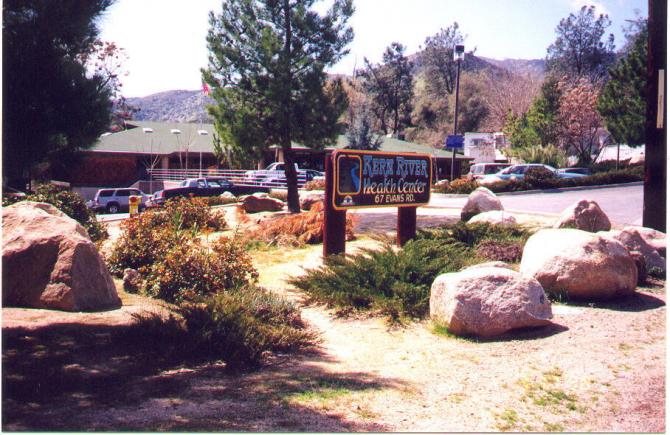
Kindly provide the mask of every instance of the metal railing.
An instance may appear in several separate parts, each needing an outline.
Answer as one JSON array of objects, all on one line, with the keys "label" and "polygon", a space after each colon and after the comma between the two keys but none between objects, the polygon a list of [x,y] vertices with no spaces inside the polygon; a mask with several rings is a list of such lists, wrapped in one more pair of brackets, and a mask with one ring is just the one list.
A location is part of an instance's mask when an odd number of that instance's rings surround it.
[{"label": "metal railing", "polygon": [[[182,181],[187,179],[215,177],[224,177],[234,184],[244,186],[255,186],[275,188],[286,188],[286,179],[283,171],[251,170],[191,169],[149,169],[148,172],[151,181]],[[298,187],[302,187],[307,181],[306,173],[298,172],[297,177],[298,183]]]}]

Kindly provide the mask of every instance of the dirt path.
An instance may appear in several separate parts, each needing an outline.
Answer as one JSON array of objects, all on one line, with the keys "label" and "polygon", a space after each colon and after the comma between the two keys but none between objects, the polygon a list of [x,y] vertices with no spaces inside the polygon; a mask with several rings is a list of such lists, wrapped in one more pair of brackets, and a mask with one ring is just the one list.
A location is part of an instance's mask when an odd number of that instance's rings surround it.
[{"label": "dirt path", "polygon": [[[553,326],[484,342],[469,341],[435,333],[429,321],[417,322],[401,328],[389,329],[383,319],[366,317],[341,319],[322,306],[302,306],[303,319],[322,336],[318,349],[298,355],[278,356],[269,366],[253,373],[229,374],[221,364],[175,368],[145,374],[135,365],[121,364],[134,358],[131,350],[123,354],[105,352],[105,336],[88,335],[100,353],[88,352],[72,363],[87,369],[77,383],[59,386],[66,392],[45,403],[39,391],[21,394],[18,402],[3,400],[3,430],[72,430],[343,431],[591,431],[641,432],[665,430],[665,368],[666,328],[665,289],[657,285],[641,289],[635,296],[609,304],[555,305]],[[300,303],[304,295],[285,286],[286,279],[320,263],[321,245],[298,250],[265,252],[255,258],[262,284]],[[21,328],[8,335],[3,323],[3,339],[32,344],[33,358],[41,352],[57,352],[60,334],[33,335]],[[347,244],[348,253],[377,243],[365,238]],[[10,355],[4,348],[3,365],[9,360],[22,361],[26,354]],[[360,226],[373,219],[379,223],[381,216],[361,217]],[[114,383],[99,380],[112,371]],[[17,388],[22,385],[20,379],[9,382]]]}]

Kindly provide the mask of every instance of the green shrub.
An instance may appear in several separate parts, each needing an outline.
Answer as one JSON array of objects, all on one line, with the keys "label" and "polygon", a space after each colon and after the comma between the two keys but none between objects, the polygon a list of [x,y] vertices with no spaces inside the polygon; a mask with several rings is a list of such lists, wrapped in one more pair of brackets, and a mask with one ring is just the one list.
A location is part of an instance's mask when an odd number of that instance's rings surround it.
[{"label": "green shrub", "polygon": [[517,157],[527,163],[534,163],[550,165],[556,168],[565,166],[567,162],[567,154],[561,149],[553,145],[544,146],[538,145],[533,145],[533,146],[514,148],[511,149],[510,155]]},{"label": "green shrub", "polygon": [[262,361],[264,354],[273,351],[286,352],[293,351],[312,345],[316,340],[316,336],[305,329],[299,312],[294,305],[261,288],[251,286],[242,288],[237,291],[220,293],[207,298],[197,304],[183,304],[178,311],[184,317],[188,338],[188,344],[191,354],[207,358],[222,358],[230,367],[239,368],[258,365]]},{"label": "green shrub", "polygon": [[422,317],[427,314],[430,288],[435,277],[442,273],[458,270],[468,263],[470,257],[465,246],[459,243],[446,243],[442,240],[410,240],[400,251],[389,244],[380,250],[364,250],[362,254],[329,257],[321,268],[307,271],[305,275],[291,280],[291,284],[308,293],[311,301],[320,302],[346,310],[351,309],[370,309],[377,310],[387,315],[393,320],[398,320],[404,317]]},{"label": "green shrub", "polygon": [[144,285],[144,292],[149,295],[173,303],[196,300],[200,297],[242,287],[257,280],[258,274],[254,268],[251,259],[242,246],[222,236],[208,248],[202,246],[200,240],[195,238],[188,239],[170,247],[164,254],[157,258],[146,272],[146,279]]},{"label": "green shrub", "polygon": [[138,270],[141,274],[145,275],[152,264],[162,257],[173,247],[188,243],[196,237],[192,232],[178,231],[173,228],[167,214],[161,212],[150,210],[132,219],[126,219],[121,225],[121,234],[113,246],[111,253],[108,258],[108,263],[112,272],[118,276],[122,274],[124,269],[129,268]]},{"label": "green shrub", "polygon": [[225,228],[226,224],[225,220],[222,216],[211,210],[208,204],[208,199],[196,197],[193,198],[179,197],[167,200],[162,211],[168,216],[171,226],[177,230],[186,229],[192,229],[195,231],[207,229],[218,231]]},{"label": "green shrub", "polygon": [[[83,197],[76,193],[69,191],[64,187],[52,184],[42,184],[36,187],[35,193],[27,195],[24,199],[32,201],[48,203],[53,205],[67,215],[81,224],[87,231],[92,241],[99,242],[108,238],[108,233],[105,225],[97,220],[94,212],[87,207]],[[18,202],[17,198],[13,198],[3,197],[3,206]]]},{"label": "green shrub", "polygon": [[434,191],[439,193],[460,194],[469,194],[479,186],[475,180],[470,180],[466,178],[459,178],[454,180],[447,184],[447,183],[437,185],[434,187]]},{"label": "green shrub", "polygon": [[483,241],[491,240],[509,242],[519,242],[524,244],[531,234],[529,230],[517,225],[504,226],[485,223],[476,223],[470,224],[461,221],[455,224],[432,229],[419,231],[417,237],[422,238],[447,241],[452,240],[459,242],[471,248],[478,246]]},{"label": "green shrub", "polygon": [[530,167],[524,175],[524,182],[534,189],[553,188],[558,187],[559,183],[557,176],[550,170],[544,167]]},{"label": "green shrub", "polygon": [[427,315],[430,288],[434,280],[439,274],[457,271],[466,266],[486,260],[476,254],[480,246],[491,246],[494,242],[502,246],[523,246],[531,232],[519,226],[506,227],[484,223],[478,224],[460,223],[419,232],[416,239],[410,241],[399,249],[388,244],[380,250],[365,250],[360,254],[328,257],[322,267],[307,271],[306,275],[290,280],[291,284],[307,293],[310,301],[325,303],[345,312],[349,310],[375,310],[396,321],[406,318],[419,318]]},{"label": "green shrub", "polygon": [[171,315],[167,318],[156,315],[138,315],[136,324],[130,331],[132,341],[142,340],[146,346],[161,350],[173,359],[186,361],[223,360],[231,368],[238,369],[256,366],[262,363],[265,355],[270,352],[289,352],[313,345],[316,341],[316,335],[306,329],[298,310],[293,304],[261,288],[254,286],[246,286],[235,291],[218,293],[204,298],[197,303],[183,303],[176,308],[176,315]]}]

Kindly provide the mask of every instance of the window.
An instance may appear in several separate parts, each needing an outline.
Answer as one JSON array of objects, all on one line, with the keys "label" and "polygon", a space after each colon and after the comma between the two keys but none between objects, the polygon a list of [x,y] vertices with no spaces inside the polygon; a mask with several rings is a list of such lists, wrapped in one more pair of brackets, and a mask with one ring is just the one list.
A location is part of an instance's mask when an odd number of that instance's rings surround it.
[{"label": "window", "polygon": [[130,193],[130,195],[134,195],[139,196],[142,194],[139,190],[131,190]]},{"label": "window", "polygon": [[113,194],[113,190],[101,190],[98,195],[100,197],[111,197]]},{"label": "window", "polygon": [[117,190],[116,195],[116,196],[121,197],[127,197],[130,195],[130,191],[125,189],[124,189]]},{"label": "window", "polygon": [[197,181],[197,187],[200,188],[206,188],[206,185],[205,180],[200,179],[198,180]]}]

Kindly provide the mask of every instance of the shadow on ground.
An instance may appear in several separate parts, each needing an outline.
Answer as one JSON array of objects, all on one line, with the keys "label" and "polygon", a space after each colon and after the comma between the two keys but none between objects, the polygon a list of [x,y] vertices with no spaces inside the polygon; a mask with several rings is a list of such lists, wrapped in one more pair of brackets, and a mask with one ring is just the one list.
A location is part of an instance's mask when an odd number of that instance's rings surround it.
[{"label": "shadow on ground", "polygon": [[649,293],[637,292],[631,295],[605,301],[588,302],[584,301],[567,301],[568,306],[569,305],[604,309],[616,311],[635,312],[639,312],[656,309],[666,305],[665,301]]},{"label": "shadow on ground", "polygon": [[19,328],[3,329],[2,392],[3,430],[62,431],[119,430],[294,431],[383,431],[385,426],[374,423],[353,423],[344,416],[330,413],[327,408],[311,406],[323,398],[348,398],[373,390],[402,387],[397,381],[373,377],[364,373],[329,373],[317,364],[328,357],[314,350],[293,356],[281,356],[272,364],[254,372],[231,374],[223,363],[193,364],[177,360],[162,349],[159,343],[142,339],[142,332],[127,326],[121,327],[73,324],[54,325],[36,330]]}]

